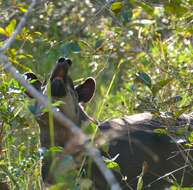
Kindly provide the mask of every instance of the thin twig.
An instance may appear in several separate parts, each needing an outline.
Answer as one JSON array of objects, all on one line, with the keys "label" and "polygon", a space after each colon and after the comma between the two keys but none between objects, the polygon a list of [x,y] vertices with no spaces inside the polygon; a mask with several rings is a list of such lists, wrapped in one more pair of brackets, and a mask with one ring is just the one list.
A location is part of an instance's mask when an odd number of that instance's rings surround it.
[{"label": "thin twig", "polygon": [[32,12],[34,5],[35,7],[36,1],[37,0],[32,0],[32,2],[29,8],[28,9],[28,10],[21,19],[14,32],[10,38],[8,38],[4,44],[0,49],[0,52],[2,52],[8,49],[15,40],[17,35],[20,33],[24,26],[26,22],[28,15]]}]

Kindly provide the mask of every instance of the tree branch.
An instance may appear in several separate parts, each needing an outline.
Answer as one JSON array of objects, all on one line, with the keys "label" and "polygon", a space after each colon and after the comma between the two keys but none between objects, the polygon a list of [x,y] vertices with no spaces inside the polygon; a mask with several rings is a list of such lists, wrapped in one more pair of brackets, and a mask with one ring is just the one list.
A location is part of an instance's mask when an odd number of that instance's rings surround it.
[{"label": "tree branch", "polygon": [[36,0],[32,0],[32,2],[29,8],[28,9],[28,10],[21,19],[14,32],[11,37],[7,39],[3,46],[0,48],[0,52],[2,52],[8,49],[15,40],[17,35],[20,33],[24,26],[27,20],[27,18],[32,11],[34,6],[35,6],[36,2]]}]

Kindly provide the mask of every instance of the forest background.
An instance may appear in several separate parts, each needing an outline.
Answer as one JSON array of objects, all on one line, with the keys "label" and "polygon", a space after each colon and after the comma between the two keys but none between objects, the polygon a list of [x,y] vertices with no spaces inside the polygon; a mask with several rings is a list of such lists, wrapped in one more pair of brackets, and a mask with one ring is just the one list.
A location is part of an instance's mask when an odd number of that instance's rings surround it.
[{"label": "forest background", "polygon": [[[21,74],[32,70],[42,81],[46,81],[57,59],[62,56],[69,57],[72,61],[71,75],[76,85],[90,75],[95,78],[97,83],[96,93],[92,101],[85,109],[92,117],[101,121],[106,119],[148,111],[158,115],[162,112],[170,113],[173,117],[177,117],[183,113],[188,113],[192,111],[193,93],[193,5],[193,0],[181,0],[159,1],[149,0],[145,1],[131,0],[127,1],[99,0],[88,0],[82,1],[70,0],[66,1],[62,0],[46,1],[39,0],[21,33],[17,35],[16,40],[11,47],[6,50],[6,55]],[[7,180],[13,189],[38,189],[40,185],[39,178],[39,164],[40,158],[36,155],[39,144],[39,130],[32,114],[33,110],[32,100],[27,99],[20,84],[0,66],[0,106],[1,142],[2,146],[0,165],[2,180]],[[0,46],[12,35],[21,18],[27,11],[31,1],[13,0],[0,0]],[[66,185],[72,189],[76,189],[73,182],[79,172],[71,168],[71,175],[66,176]],[[80,188],[89,189],[92,183],[89,179],[79,179],[78,183]],[[95,125],[88,129],[84,129],[88,133],[92,133],[95,129]],[[187,136],[189,142],[193,143],[193,132]],[[180,135],[185,131],[179,131]]]}]

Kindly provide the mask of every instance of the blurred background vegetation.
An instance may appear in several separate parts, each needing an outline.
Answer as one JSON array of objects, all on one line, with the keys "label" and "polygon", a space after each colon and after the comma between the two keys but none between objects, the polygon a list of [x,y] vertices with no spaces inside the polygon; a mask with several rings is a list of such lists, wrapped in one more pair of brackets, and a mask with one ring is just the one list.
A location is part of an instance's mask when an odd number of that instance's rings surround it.
[{"label": "blurred background vegetation", "polygon": [[[95,96],[86,108],[87,112],[93,117],[101,121],[108,118],[119,117],[139,112],[150,111],[158,115],[162,112],[169,112],[175,117],[192,110],[193,94],[193,10],[193,0],[179,0],[161,1],[148,0],[144,1],[132,0],[117,1],[113,0],[87,0],[83,1],[73,0],[56,0],[52,1],[39,1],[21,34],[17,36],[16,42],[6,52],[10,60],[21,73],[28,71],[34,71],[42,81],[46,81],[58,57],[66,56],[72,59],[73,65],[71,69],[72,78],[77,84],[90,75],[96,79],[97,87]],[[0,165],[2,180],[7,180],[13,189],[39,189],[39,163],[40,159],[37,154],[39,130],[28,108],[32,102],[25,97],[19,84],[0,68],[0,117],[1,133],[0,140],[2,145]],[[0,46],[7,38],[11,36],[22,15],[27,11],[30,1],[18,0],[0,0]],[[86,189],[85,184],[89,185],[88,181],[79,184],[79,189]],[[78,174],[72,174],[72,180]],[[70,190],[76,187],[70,185]]]}]

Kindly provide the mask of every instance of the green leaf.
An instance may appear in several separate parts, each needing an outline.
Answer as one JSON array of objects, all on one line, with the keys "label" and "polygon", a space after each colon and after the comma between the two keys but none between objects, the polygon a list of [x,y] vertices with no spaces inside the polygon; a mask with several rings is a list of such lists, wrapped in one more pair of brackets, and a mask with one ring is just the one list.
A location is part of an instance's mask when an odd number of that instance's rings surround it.
[{"label": "green leaf", "polygon": [[95,45],[95,49],[98,49],[102,47],[104,42],[106,41],[104,39],[100,39],[96,41]]},{"label": "green leaf", "polygon": [[142,176],[140,176],[137,183],[137,190],[142,190],[143,186],[143,180]]},{"label": "green leaf", "polygon": [[118,158],[119,154],[118,154],[116,155],[112,158],[111,159],[104,157],[104,161],[107,165],[107,167],[116,171],[119,171],[120,173],[120,167],[117,162],[114,161]]},{"label": "green leaf", "polygon": [[167,135],[168,134],[168,130],[165,128],[158,128],[160,129],[155,129],[154,132],[161,135]]},{"label": "green leaf", "polygon": [[115,13],[119,13],[123,7],[123,2],[114,2],[111,6],[111,10]]},{"label": "green leaf", "polygon": [[24,4],[19,4],[17,5],[19,10],[24,13],[28,11],[27,8],[28,10],[28,5]]},{"label": "green leaf", "polygon": [[171,185],[170,190],[193,190],[193,187],[180,187],[180,188],[176,186],[172,186]]},{"label": "green leaf", "polygon": [[143,2],[137,2],[137,5],[141,7],[145,12],[152,16],[153,16],[154,12],[154,8],[148,4]]},{"label": "green leaf", "polygon": [[152,85],[151,78],[149,75],[144,72],[140,72],[137,74],[137,78],[139,82],[141,82],[150,88],[151,88]]},{"label": "green leaf", "polygon": [[65,102],[58,100],[60,101],[57,101],[53,103],[52,102],[52,106],[57,107],[64,105],[65,105]]},{"label": "green leaf", "polygon": [[5,30],[1,27],[0,28],[0,34],[5,35],[6,37],[7,34]]},{"label": "green leaf", "polygon": [[128,10],[124,10],[121,15],[123,19],[123,22],[126,23],[130,21],[133,15],[132,9],[126,9]]},{"label": "green leaf", "polygon": [[153,95],[155,96],[159,91],[160,90],[170,82],[174,79],[173,78],[169,78],[167,79],[161,80],[156,83],[157,84],[152,85],[152,86],[151,90]]},{"label": "green leaf", "polygon": [[98,126],[96,124],[92,123],[89,125],[83,126],[83,130],[85,134],[86,133],[88,135],[94,134],[97,129]]},{"label": "green leaf", "polygon": [[174,14],[178,16],[180,16],[186,13],[188,12],[186,11],[188,11],[186,7],[185,7],[181,4],[181,0],[172,0],[164,6],[166,13],[170,14]]},{"label": "green leaf", "polygon": [[16,23],[16,19],[13,19],[5,29],[5,31],[6,31],[8,36],[11,36],[15,29],[17,21]]},{"label": "green leaf", "polygon": [[92,48],[89,43],[84,40],[80,40],[79,42],[80,48],[85,48],[85,47],[90,49],[91,48]]},{"label": "green leaf", "polygon": [[55,147],[51,147],[49,150],[53,153],[63,152],[65,150],[63,148],[58,146],[53,146]]},{"label": "green leaf", "polygon": [[193,132],[191,132],[188,137],[188,141],[193,144]]},{"label": "green leaf", "polygon": [[50,186],[49,190],[61,190],[65,189],[66,185],[66,183],[58,183],[55,185]]},{"label": "green leaf", "polygon": [[117,162],[113,161],[109,162],[108,161],[107,166],[108,168],[114,170],[115,171],[119,171],[120,173],[120,167]]},{"label": "green leaf", "polygon": [[35,31],[34,34],[41,36],[43,34],[41,32]]},{"label": "green leaf", "polygon": [[26,13],[28,10],[22,7],[19,7],[19,10],[24,13]]},{"label": "green leaf", "polygon": [[182,107],[182,108],[177,110],[175,113],[175,117],[178,118],[180,117],[178,116],[180,116],[188,110],[191,108],[189,106],[186,106]]},{"label": "green leaf", "polygon": [[148,167],[149,169],[148,164],[146,161],[144,161],[142,167],[142,171],[140,175],[139,176],[137,186],[137,190],[142,190],[143,186],[143,177],[148,171]]},{"label": "green leaf", "polygon": [[0,160],[0,166],[6,166],[5,160]]}]

